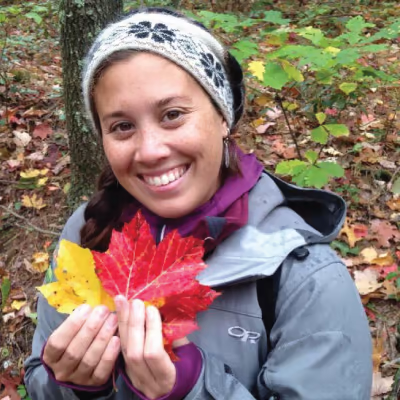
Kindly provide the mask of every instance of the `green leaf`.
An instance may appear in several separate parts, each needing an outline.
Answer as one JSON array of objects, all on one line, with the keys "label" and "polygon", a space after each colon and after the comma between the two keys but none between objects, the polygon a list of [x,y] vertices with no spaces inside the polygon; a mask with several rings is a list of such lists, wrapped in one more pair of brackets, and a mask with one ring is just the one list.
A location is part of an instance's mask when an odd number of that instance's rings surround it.
[{"label": "green leaf", "polygon": [[400,272],[392,272],[388,274],[385,278],[385,280],[391,280],[398,277],[399,273]]},{"label": "green leaf", "polygon": [[311,131],[311,136],[312,140],[318,143],[322,144],[326,144],[328,141],[328,136],[329,138],[328,132],[322,127],[324,126],[319,126]]},{"label": "green leaf", "polygon": [[247,40],[241,40],[233,45],[233,47],[230,51],[230,52],[240,63],[254,55],[258,54],[258,45],[255,43],[251,41]]},{"label": "green leaf", "polygon": [[289,81],[289,77],[280,64],[274,62],[270,62],[265,65],[264,80],[263,82],[265,86],[268,86],[275,89],[279,90]]},{"label": "green leaf", "polygon": [[42,20],[42,17],[38,14],[34,12],[30,12],[25,15],[28,18],[30,18],[34,20],[37,24],[41,24]]},{"label": "green leaf", "polygon": [[319,29],[308,26],[308,27],[300,29],[297,30],[298,34],[303,37],[311,41],[314,45],[322,47],[326,47],[328,46],[328,42],[323,32]]},{"label": "green leaf", "polygon": [[1,297],[2,301],[1,303],[1,307],[4,308],[10,293],[11,287],[11,283],[9,279],[10,278],[3,278],[1,284]]},{"label": "green leaf", "polygon": [[341,64],[344,65],[348,65],[353,63],[362,56],[359,51],[359,50],[351,48],[350,48],[340,51],[336,56],[336,61]]},{"label": "green leaf", "polygon": [[45,274],[44,283],[49,283],[53,281],[53,269],[51,265],[50,265],[48,269],[47,269]]},{"label": "green leaf", "polygon": [[347,126],[343,124],[328,124],[324,125],[324,128],[328,130],[330,134],[336,137],[344,136],[348,136],[349,134],[349,130]]},{"label": "green leaf", "polygon": [[360,15],[359,15],[352,18],[346,23],[346,27],[350,32],[354,33],[359,34],[366,28],[371,27],[375,27],[375,24],[366,22],[364,18]]},{"label": "green leaf", "polygon": [[395,194],[400,194],[400,177],[396,179],[393,184],[391,191]]},{"label": "green leaf", "polygon": [[329,85],[333,83],[333,79],[334,75],[336,75],[334,71],[330,70],[320,70],[316,72],[316,79],[318,83]]},{"label": "green leaf", "polygon": [[0,13],[0,23],[2,23],[6,21],[7,19],[6,15],[4,13]]},{"label": "green leaf", "polygon": [[316,117],[320,125],[321,125],[325,122],[326,118],[326,114],[322,112],[318,112],[320,113],[315,114]]},{"label": "green leaf", "polygon": [[339,85],[340,90],[344,92],[347,96],[348,95],[352,92],[356,90],[357,86],[358,86],[357,83],[344,82]]},{"label": "green leaf", "polygon": [[330,175],[328,176],[336,177],[334,178],[339,178],[344,176],[344,169],[338,164],[334,162],[328,162],[324,161],[326,162],[320,162],[316,165],[321,169],[322,169]]},{"label": "green leaf", "polygon": [[358,247],[350,248],[346,243],[336,240],[334,240],[331,244],[331,246],[333,249],[338,250],[340,251],[342,256],[346,258],[348,254],[357,255],[360,253],[360,248]]},{"label": "green leaf", "polygon": [[273,23],[271,24],[284,25],[290,23],[290,19],[284,19],[282,16],[282,12],[278,11],[270,10],[272,11],[268,11],[264,12],[264,16],[263,21]]},{"label": "green leaf", "polygon": [[292,175],[293,173],[294,168],[299,167],[303,167],[304,169],[307,165],[307,163],[303,161],[299,160],[291,160],[287,161],[283,161],[277,164],[275,172],[278,174],[287,175]]},{"label": "green leaf", "polygon": [[306,182],[308,186],[313,186],[317,188],[321,188],[329,182],[329,173],[323,169],[320,168],[314,165],[313,165],[309,167],[309,168],[306,179]]},{"label": "green leaf", "polygon": [[282,60],[281,63],[284,70],[290,78],[297,82],[302,82],[304,81],[304,77],[300,71],[286,60]]},{"label": "green leaf", "polygon": [[308,150],[305,152],[305,156],[308,161],[313,164],[318,158],[318,153],[312,150]]}]

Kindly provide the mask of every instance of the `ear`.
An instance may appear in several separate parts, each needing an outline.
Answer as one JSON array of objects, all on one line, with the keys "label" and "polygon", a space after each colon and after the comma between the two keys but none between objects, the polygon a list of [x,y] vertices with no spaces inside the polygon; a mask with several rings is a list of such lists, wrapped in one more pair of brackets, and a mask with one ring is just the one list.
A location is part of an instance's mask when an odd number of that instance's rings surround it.
[{"label": "ear", "polygon": [[223,130],[222,138],[225,139],[228,135],[228,125],[224,118],[222,121],[222,132]]}]

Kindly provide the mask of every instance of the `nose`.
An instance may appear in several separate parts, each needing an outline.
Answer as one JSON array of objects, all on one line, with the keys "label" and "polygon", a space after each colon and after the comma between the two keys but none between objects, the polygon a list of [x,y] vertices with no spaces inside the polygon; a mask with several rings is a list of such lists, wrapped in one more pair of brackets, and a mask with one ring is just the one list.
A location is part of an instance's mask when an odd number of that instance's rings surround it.
[{"label": "nose", "polygon": [[143,164],[156,164],[161,160],[169,157],[170,153],[170,148],[167,143],[166,140],[165,132],[161,132],[156,128],[151,129],[143,130],[137,136],[137,144],[134,159],[135,162]]}]

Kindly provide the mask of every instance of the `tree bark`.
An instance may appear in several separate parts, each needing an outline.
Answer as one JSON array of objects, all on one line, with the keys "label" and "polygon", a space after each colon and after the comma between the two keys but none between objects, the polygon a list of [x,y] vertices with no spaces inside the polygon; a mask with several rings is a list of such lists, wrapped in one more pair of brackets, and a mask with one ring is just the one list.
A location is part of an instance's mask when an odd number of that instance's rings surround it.
[{"label": "tree bark", "polygon": [[98,32],[123,12],[123,0],[60,0],[60,23],[61,45],[63,76],[63,87],[66,121],[71,159],[71,188],[69,192],[69,203],[72,209],[80,204],[85,197],[89,197],[93,192],[98,174],[104,162],[104,154],[97,134],[91,129],[84,112],[83,101],[81,93],[81,75],[84,58]]}]

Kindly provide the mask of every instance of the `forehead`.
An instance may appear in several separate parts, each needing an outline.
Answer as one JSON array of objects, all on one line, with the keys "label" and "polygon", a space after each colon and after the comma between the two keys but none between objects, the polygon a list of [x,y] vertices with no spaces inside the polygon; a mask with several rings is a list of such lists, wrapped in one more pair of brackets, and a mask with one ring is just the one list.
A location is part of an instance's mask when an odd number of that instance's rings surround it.
[{"label": "forehead", "polygon": [[192,76],[182,68],[169,60],[158,55],[147,52],[140,52],[131,54],[128,58],[113,63],[103,72],[98,81],[94,91],[95,97],[111,96],[122,97],[137,95],[143,99],[150,96],[157,98],[168,96],[177,96],[184,95],[192,97],[205,94],[202,88]]}]

